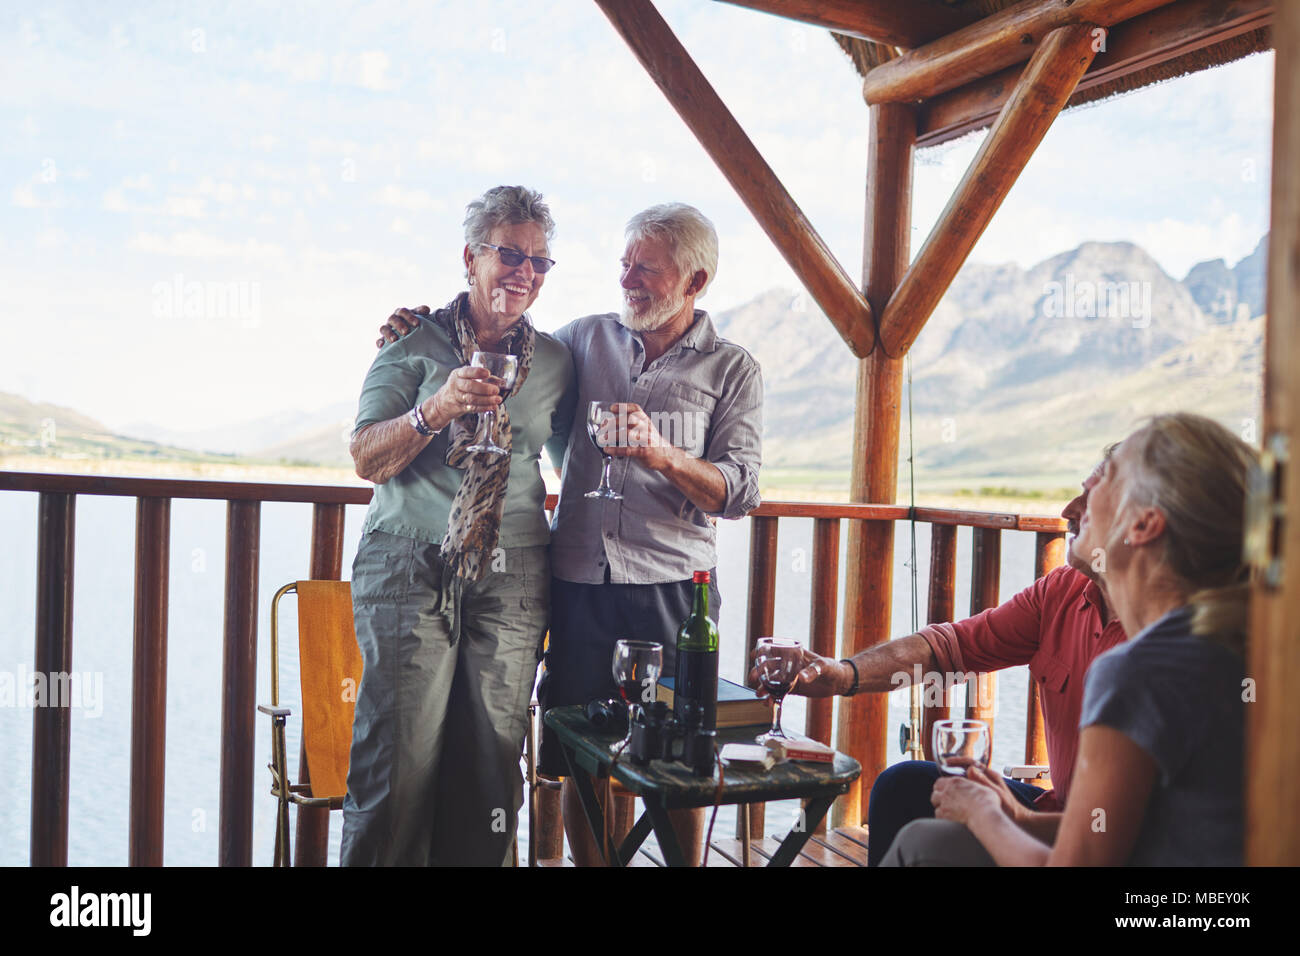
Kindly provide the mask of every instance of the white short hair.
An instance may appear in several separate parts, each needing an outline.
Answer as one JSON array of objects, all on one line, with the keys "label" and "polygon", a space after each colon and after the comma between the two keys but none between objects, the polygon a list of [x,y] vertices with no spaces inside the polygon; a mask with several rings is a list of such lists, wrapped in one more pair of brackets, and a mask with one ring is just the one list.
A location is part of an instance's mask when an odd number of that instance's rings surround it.
[{"label": "white short hair", "polygon": [[674,263],[684,277],[688,277],[701,270],[706,273],[705,284],[695,296],[701,298],[716,274],[718,259],[718,237],[712,222],[693,206],[681,203],[666,203],[651,207],[633,216],[626,225],[625,236],[628,242],[644,239],[666,240],[669,244]]},{"label": "white short hair", "polygon": [[473,249],[489,241],[492,232],[499,226],[534,222],[542,229],[548,240],[553,238],[555,227],[550,211],[540,192],[521,186],[499,186],[487,190],[482,196],[468,204],[464,221],[466,243]]}]

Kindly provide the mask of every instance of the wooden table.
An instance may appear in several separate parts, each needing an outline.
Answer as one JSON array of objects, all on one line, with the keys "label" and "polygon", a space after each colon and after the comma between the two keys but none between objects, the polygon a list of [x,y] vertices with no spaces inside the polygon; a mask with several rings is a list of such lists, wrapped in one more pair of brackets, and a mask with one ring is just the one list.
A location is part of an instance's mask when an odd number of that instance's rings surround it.
[{"label": "wooden table", "polygon": [[[717,766],[710,777],[698,777],[680,763],[655,760],[644,766],[634,764],[626,752],[614,763],[617,745],[623,736],[622,729],[597,729],[587,720],[580,705],[547,710],[544,719],[557,735],[598,848],[603,844],[604,818],[590,778],[610,775],[642,800],[646,809],[621,845],[610,849],[609,865],[624,867],[653,829],[668,866],[688,865],[667,814],[667,810],[713,806],[715,801],[724,804],[745,804],[787,799],[807,800],[803,817],[783,840],[768,866],[788,866],[796,857],[837,796],[846,792],[862,770],[857,761],[837,751],[831,763],[790,761],[767,770],[725,767],[724,787],[719,801]],[[751,743],[764,727],[748,726],[717,730],[718,747],[734,742]]]}]

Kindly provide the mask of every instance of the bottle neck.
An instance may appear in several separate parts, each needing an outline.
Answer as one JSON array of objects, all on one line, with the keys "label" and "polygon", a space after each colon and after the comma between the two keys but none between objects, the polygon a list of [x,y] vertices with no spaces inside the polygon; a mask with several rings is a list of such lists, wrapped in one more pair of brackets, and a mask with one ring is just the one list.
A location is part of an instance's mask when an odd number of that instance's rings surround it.
[{"label": "bottle neck", "polygon": [[698,583],[694,585],[695,590],[692,608],[692,615],[700,617],[707,617],[709,610],[709,585],[706,583]]}]

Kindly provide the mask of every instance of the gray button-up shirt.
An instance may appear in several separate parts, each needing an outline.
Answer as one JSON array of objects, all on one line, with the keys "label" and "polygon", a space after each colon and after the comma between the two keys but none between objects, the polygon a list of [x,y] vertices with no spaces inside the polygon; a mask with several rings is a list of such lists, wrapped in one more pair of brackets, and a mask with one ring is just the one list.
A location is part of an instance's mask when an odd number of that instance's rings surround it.
[{"label": "gray button-up shirt", "polygon": [[568,582],[602,584],[608,566],[612,583],[648,584],[687,580],[694,571],[716,566],[715,530],[711,520],[663,475],[630,458],[614,458],[609,482],[623,500],[590,499],[583,496],[599,485],[603,460],[586,434],[586,414],[590,401],[635,403],[645,410],[666,440],[715,465],[726,480],[726,498],[718,517],[741,518],[759,504],[758,477],[761,461],[762,380],[758,364],[743,348],[718,337],[708,314],[696,309],[696,322],[670,350],[647,366],[641,335],[622,326],[614,314],[590,316],[574,321],[553,334],[572,350],[578,381],[578,402],[564,454],[564,479],[552,526],[552,574]]}]

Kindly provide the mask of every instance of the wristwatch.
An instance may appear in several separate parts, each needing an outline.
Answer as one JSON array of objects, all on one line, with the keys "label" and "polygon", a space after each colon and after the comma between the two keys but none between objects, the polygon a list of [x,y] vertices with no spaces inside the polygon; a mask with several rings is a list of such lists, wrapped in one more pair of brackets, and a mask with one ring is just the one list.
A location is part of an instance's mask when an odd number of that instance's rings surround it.
[{"label": "wristwatch", "polygon": [[429,426],[418,403],[408,412],[408,419],[414,429],[423,436],[428,437],[435,436],[440,430],[435,430]]}]

